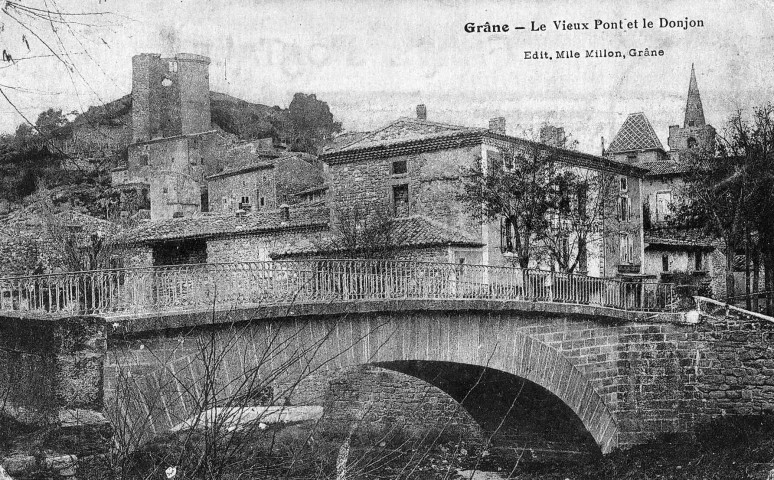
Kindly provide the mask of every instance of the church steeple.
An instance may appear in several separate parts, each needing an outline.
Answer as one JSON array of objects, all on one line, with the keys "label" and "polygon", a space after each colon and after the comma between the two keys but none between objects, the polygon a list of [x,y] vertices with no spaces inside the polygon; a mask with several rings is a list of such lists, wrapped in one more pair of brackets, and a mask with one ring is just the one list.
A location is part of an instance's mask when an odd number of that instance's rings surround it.
[{"label": "church steeple", "polygon": [[685,115],[683,128],[694,127],[700,127],[705,125],[705,119],[701,99],[695,74],[694,66],[692,63],[688,95],[685,111]]}]

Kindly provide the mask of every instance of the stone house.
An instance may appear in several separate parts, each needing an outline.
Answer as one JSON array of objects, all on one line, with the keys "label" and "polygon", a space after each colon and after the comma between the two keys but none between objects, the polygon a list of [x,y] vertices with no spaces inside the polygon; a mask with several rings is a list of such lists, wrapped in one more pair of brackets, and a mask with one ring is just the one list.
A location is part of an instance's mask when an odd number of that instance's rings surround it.
[{"label": "stone house", "polygon": [[645,232],[645,257],[643,273],[663,281],[672,281],[679,276],[685,281],[692,278],[695,283],[701,285],[710,285],[713,295],[721,295],[725,288],[725,257],[718,247],[718,240],[709,238],[693,229],[678,227],[673,223],[675,206],[681,202],[681,192],[688,169],[686,155],[699,151],[714,151],[715,128],[706,123],[694,68],[692,65],[683,126],[670,125],[668,143],[670,150],[666,151],[644,113],[633,113],[628,116],[605,152],[608,158],[629,163],[648,170],[642,183],[643,213]]},{"label": "stone house", "polygon": [[621,189],[616,201],[624,205],[621,216],[610,215],[601,222],[599,235],[589,246],[588,272],[596,276],[640,275],[643,253],[640,189],[645,170],[633,165],[579,152],[554,147],[506,135],[504,119],[494,119],[489,129],[458,126],[427,121],[425,106],[417,107],[417,118],[402,118],[337,149],[325,152],[320,157],[328,166],[328,195],[334,227],[337,215],[355,207],[387,210],[397,218],[415,216],[422,217],[457,231],[461,237],[475,238],[482,246],[453,248],[448,256],[451,262],[493,265],[511,265],[513,256],[502,233],[501,221],[483,224],[468,213],[463,203],[457,200],[462,171],[480,161],[484,165],[507,150],[525,154],[536,148],[543,152],[555,151],[561,167],[612,176]]},{"label": "stone house", "polygon": [[240,165],[206,177],[210,212],[234,212],[238,210],[248,211],[277,209],[281,204],[299,203],[296,193],[323,186],[323,173],[321,168],[313,163],[310,155],[302,153],[281,152],[257,152],[249,156],[248,162],[240,161]]},{"label": "stone house", "polygon": [[138,226],[125,230],[114,238],[114,243],[121,253],[124,267],[143,267],[205,263],[253,262],[270,260],[272,252],[290,250],[321,237],[327,232],[329,223],[329,210],[322,204],[300,207],[290,207],[278,210],[262,210],[245,213],[200,213],[190,216],[141,222]]}]

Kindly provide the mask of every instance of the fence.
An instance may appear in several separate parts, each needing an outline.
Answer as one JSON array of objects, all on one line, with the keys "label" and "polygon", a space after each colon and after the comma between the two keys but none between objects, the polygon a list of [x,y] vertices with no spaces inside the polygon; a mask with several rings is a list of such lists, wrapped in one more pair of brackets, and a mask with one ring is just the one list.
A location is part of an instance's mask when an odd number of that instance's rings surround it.
[{"label": "fence", "polygon": [[0,312],[25,312],[41,314],[92,314],[108,316],[186,311],[201,309],[280,305],[299,303],[397,299],[473,299],[518,300],[596,305],[634,311],[662,311],[675,309],[676,301],[672,284],[623,281],[619,279],[591,277],[532,269],[403,261],[353,260],[308,260],[294,261],[205,264],[106,270],[8,278],[0,278]]}]

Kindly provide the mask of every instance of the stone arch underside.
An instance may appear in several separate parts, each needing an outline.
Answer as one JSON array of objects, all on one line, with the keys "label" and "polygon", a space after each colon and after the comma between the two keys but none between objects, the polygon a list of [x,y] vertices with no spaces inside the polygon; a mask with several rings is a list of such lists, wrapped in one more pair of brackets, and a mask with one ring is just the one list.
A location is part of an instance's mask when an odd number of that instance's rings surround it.
[{"label": "stone arch underside", "polygon": [[197,330],[175,335],[163,334],[117,343],[111,348],[105,370],[106,411],[119,429],[147,430],[147,435],[159,434],[188,418],[200,402],[205,352],[218,351],[219,362],[213,380],[225,395],[256,396],[256,392],[239,391],[238,386],[244,384],[244,371],[255,372],[263,379],[305,378],[309,375],[335,371],[357,365],[413,360],[459,363],[490,368],[523,378],[543,387],[562,401],[575,413],[605,454],[618,445],[618,426],[614,416],[592,384],[576,366],[557,349],[526,331],[522,322],[509,320],[507,316],[473,312],[397,312],[393,314],[363,314],[329,317],[312,317],[256,321]]}]

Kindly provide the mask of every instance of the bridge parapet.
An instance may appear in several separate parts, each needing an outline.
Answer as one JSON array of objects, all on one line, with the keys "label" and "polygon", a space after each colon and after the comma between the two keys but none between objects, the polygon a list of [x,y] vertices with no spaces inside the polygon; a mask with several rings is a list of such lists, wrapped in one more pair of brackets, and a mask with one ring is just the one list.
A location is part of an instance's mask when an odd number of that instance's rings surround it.
[{"label": "bridge parapet", "polygon": [[457,299],[508,300],[600,306],[627,311],[674,311],[677,303],[672,284],[626,281],[616,278],[600,278],[541,270],[479,265],[382,260],[308,260],[304,261],[252,262],[217,264],[202,264],[126,269],[116,269],[21,277],[0,278],[0,313],[49,316],[96,315],[109,317],[284,305],[303,303],[330,303],[363,300],[432,300]]}]

